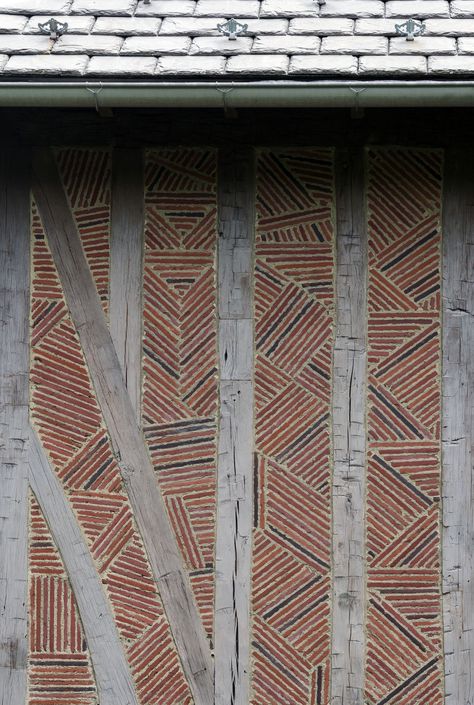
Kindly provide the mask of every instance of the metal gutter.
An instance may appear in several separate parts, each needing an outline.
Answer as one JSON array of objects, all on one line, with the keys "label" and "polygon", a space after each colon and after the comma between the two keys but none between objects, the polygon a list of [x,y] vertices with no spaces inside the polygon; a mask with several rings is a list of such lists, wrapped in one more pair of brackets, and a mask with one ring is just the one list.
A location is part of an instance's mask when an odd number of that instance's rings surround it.
[{"label": "metal gutter", "polygon": [[342,107],[346,108],[397,107],[474,107],[474,81],[339,81],[275,81],[218,82],[150,82],[78,81],[4,82],[0,84],[0,107],[39,107],[116,108],[189,107],[212,108],[277,108]]}]

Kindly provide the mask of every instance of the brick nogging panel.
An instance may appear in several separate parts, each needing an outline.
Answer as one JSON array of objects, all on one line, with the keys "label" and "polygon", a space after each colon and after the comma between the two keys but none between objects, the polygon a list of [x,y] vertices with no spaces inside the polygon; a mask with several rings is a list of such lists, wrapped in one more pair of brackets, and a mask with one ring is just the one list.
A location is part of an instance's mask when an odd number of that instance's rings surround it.
[{"label": "brick nogging panel", "polygon": [[193,590],[208,636],[212,640],[214,608],[214,565],[218,387],[217,382],[216,259],[217,235],[216,152],[196,149],[176,149],[148,153],[145,168],[145,206],[146,210],[144,267],[143,428],[157,476],[189,575]]},{"label": "brick nogging panel", "polygon": [[253,614],[253,705],[326,705],[329,697],[330,665],[331,465],[330,412],[334,307],[334,227],[333,156],[330,150],[263,151],[259,156],[257,170],[257,219],[255,281],[255,414],[256,418],[255,509],[252,610]]},{"label": "brick nogging panel", "polygon": [[52,538],[47,524],[35,499],[31,495],[29,510],[29,625],[28,705],[96,705],[98,701],[97,691],[89,655],[75,601],[61,558]]},{"label": "brick nogging panel", "polygon": [[[63,298],[61,286],[34,203],[32,213],[33,244],[31,405],[33,421],[82,529],[110,603],[126,653],[141,705],[189,705],[191,700],[161,603],[122,482],[120,472],[95,397],[79,341]],[[88,260],[105,307],[107,306],[109,225],[110,221],[110,153],[97,150],[67,150],[58,156],[58,164]],[[42,605],[39,619],[48,620]]]},{"label": "brick nogging panel", "polygon": [[367,555],[368,589],[366,696],[368,705],[440,705],[443,701],[442,664],[443,660],[440,583],[440,422],[440,346],[440,240],[442,156],[437,150],[369,150],[368,157],[368,236],[369,240],[368,333],[369,344],[368,387]]}]

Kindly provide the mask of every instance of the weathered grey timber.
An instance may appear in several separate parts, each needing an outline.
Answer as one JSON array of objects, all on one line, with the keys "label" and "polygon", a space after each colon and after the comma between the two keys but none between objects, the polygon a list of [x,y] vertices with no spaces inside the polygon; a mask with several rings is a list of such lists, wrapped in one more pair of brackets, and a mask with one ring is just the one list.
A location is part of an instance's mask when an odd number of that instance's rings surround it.
[{"label": "weathered grey timber", "polygon": [[81,530],[70,505],[42,447],[36,432],[32,428],[30,439],[30,484],[50,529],[54,540],[62,558],[76,600],[91,658],[101,705],[138,705],[138,701],[129,669],[111,611],[103,590],[102,584]]},{"label": "weathered grey timber", "polygon": [[77,329],[96,394],[122,474],[124,482],[173,634],[179,655],[195,701],[195,705],[209,705],[213,700],[213,666],[209,647],[175,537],[170,525],[163,499],[157,485],[152,464],[125,385],[119,362],[101,305],[82,248],[80,239],[50,149],[36,152],[33,168],[33,191],[71,315]]},{"label": "weathered grey timber", "polygon": [[30,233],[29,220],[29,161],[26,152],[3,147],[0,156],[0,361],[0,628],[0,702],[4,705],[21,705],[25,702],[27,679],[26,673],[28,649],[27,640],[27,572],[28,446],[29,296],[30,275],[29,270]]},{"label": "weathered grey timber", "polygon": [[471,705],[474,701],[474,426],[474,150],[447,150],[445,169],[443,238],[444,242],[443,286],[443,412],[442,435],[443,473],[442,493],[443,497],[443,592],[446,705]]},{"label": "weathered grey timber", "polygon": [[367,366],[367,287],[366,283],[367,245],[364,200],[364,155],[362,150],[342,150],[337,151],[336,169],[337,239],[336,324],[334,355],[333,430],[334,468],[333,473],[333,581],[332,684],[331,705],[362,705],[364,688],[364,640],[365,581],[364,556],[365,530],[364,516],[366,453],[365,411]]},{"label": "weathered grey timber", "polygon": [[127,149],[115,149],[113,153],[112,170],[112,200],[110,254],[110,331],[121,366],[123,375],[132,405],[136,412],[138,423],[140,419],[141,385],[142,327],[141,307],[144,211],[143,158],[141,150]]},{"label": "weathered grey timber", "polygon": [[254,220],[254,151],[248,150],[222,150],[219,161],[219,236],[218,280],[220,375],[220,423],[218,461],[215,638],[215,705],[249,705],[250,602],[251,576],[253,420],[253,358],[254,354],[253,331],[252,263]]}]

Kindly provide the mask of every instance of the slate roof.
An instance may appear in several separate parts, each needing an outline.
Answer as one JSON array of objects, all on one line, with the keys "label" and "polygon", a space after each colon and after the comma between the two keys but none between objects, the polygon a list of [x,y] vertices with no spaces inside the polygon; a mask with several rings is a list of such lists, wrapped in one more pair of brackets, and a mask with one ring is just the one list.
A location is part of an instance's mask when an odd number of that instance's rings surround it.
[{"label": "slate roof", "polygon": [[[328,0],[320,4],[315,0],[150,0],[148,4],[143,0],[0,0],[0,73],[3,80],[83,77],[94,79],[133,78],[163,80],[223,79],[227,81],[245,77],[296,78],[431,78],[468,76],[474,74],[474,0]],[[425,34],[412,42],[396,35],[395,25],[411,17],[425,22]],[[217,25],[232,17],[249,26],[246,34],[233,41],[220,34]],[[54,40],[40,32],[38,25],[51,18],[68,23],[67,33]]]}]

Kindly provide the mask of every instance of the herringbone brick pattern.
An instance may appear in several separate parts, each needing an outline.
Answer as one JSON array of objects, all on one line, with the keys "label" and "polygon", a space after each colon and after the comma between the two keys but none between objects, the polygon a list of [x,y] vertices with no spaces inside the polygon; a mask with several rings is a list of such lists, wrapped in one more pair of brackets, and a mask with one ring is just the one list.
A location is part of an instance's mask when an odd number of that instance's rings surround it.
[{"label": "herringbone brick pattern", "polygon": [[216,154],[212,151],[193,149],[150,151],[145,166],[145,199],[146,213],[144,279],[144,355],[143,428],[172,523],[188,570],[195,596],[208,634],[212,637],[213,623],[217,408],[218,397],[217,376],[216,272],[215,267],[217,237],[216,216]]},{"label": "herringbone brick pattern", "polygon": [[369,364],[368,425],[369,454],[367,487],[368,633],[367,658],[367,701],[369,705],[440,705],[442,701],[442,645],[441,640],[439,500],[440,480],[440,233],[441,157],[436,151],[370,150],[368,196],[369,226]]},{"label": "herringbone brick pattern", "polygon": [[259,155],[257,178],[257,224],[255,281],[256,343],[255,378],[256,412],[255,515],[252,609],[253,613],[253,705],[327,705],[329,688],[330,608],[330,428],[331,368],[333,337],[333,153],[325,150],[286,151],[264,151]]},{"label": "herringbone brick pattern", "polygon": [[29,620],[29,705],[97,705],[96,687],[88,651],[75,602],[61,558],[36,500],[30,497],[29,574],[29,597],[30,601]]},{"label": "herringbone brick pattern", "polygon": [[[32,418],[82,528],[110,602],[128,657],[132,673],[142,705],[183,705],[189,702],[189,692],[180,666],[171,635],[122,483],[118,466],[105,431],[78,339],[62,296],[60,285],[37,212],[33,205],[32,359]],[[58,163],[92,272],[105,306],[108,289],[108,254],[110,211],[109,154],[92,150],[68,150],[59,155]],[[57,618],[42,604],[38,619],[45,621]]]}]

